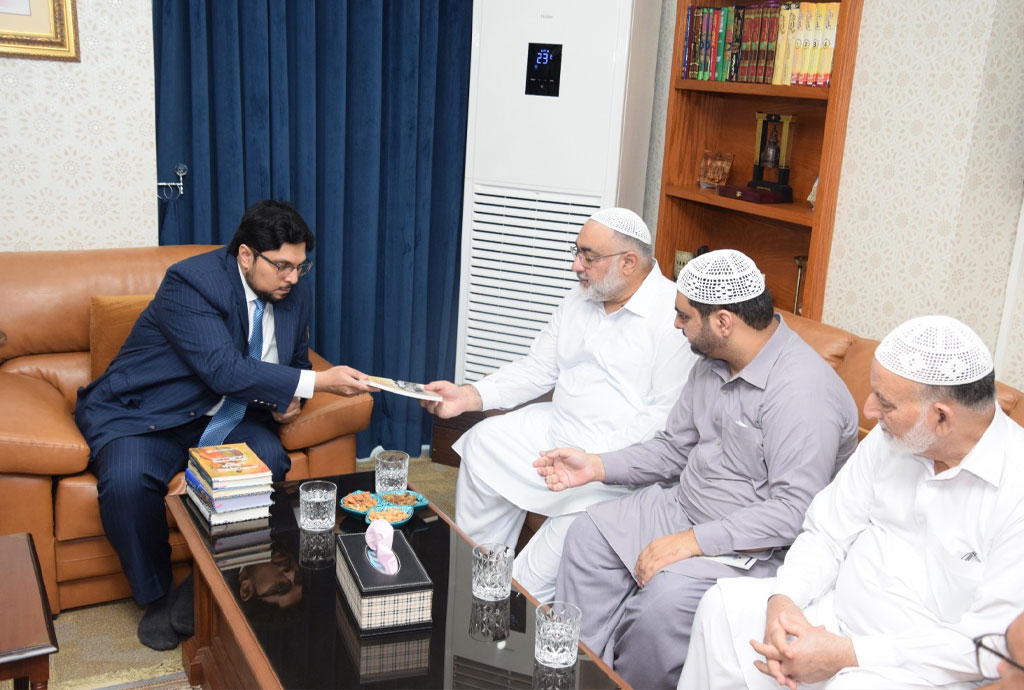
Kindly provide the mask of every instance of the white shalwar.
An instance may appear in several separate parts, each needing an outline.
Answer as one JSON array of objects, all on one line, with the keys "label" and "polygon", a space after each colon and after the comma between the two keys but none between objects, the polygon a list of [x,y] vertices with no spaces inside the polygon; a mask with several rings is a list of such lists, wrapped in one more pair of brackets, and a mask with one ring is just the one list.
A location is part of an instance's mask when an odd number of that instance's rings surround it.
[{"label": "white shalwar", "polygon": [[694,626],[694,639],[678,688],[779,688],[775,681],[755,670],[749,639],[763,639],[766,599],[773,594],[785,594],[804,610],[811,623],[852,639],[859,667],[845,669],[815,688],[974,688],[980,681],[972,637],[1002,632],[1024,607],[1021,567],[1024,562],[1024,430],[996,407],[994,418],[980,440],[958,465],[936,475],[932,460],[910,454],[877,427],[867,436],[833,482],[812,501],[802,529],[774,580],[721,579],[700,604]]},{"label": "white shalwar", "polygon": [[[624,306],[608,315],[602,303],[585,299],[578,285],[567,294],[525,356],[475,383],[486,409],[510,409],[554,389],[552,402],[536,404],[479,422],[452,446],[462,459],[457,488],[456,523],[476,542],[499,541],[514,547],[527,510],[553,517],[580,512],[593,503],[625,494],[630,489],[595,483],[561,492],[550,492],[532,464],[542,450],[568,445],[599,453],[643,441],[662,428],[696,359],[684,335],[674,327],[676,288],[655,266]],[[515,577],[538,597],[553,591],[564,531],[558,522],[544,526],[517,561]]]}]

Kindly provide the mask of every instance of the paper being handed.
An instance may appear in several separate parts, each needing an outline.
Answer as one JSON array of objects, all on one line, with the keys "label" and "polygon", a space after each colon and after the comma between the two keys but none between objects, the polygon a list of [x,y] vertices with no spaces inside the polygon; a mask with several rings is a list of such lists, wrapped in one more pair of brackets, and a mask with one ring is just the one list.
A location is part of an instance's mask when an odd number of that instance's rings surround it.
[{"label": "paper being handed", "polygon": [[383,391],[395,393],[406,396],[421,399],[433,401],[443,401],[442,397],[436,393],[426,390],[423,384],[391,379],[385,377],[369,376],[366,382],[370,385]]}]

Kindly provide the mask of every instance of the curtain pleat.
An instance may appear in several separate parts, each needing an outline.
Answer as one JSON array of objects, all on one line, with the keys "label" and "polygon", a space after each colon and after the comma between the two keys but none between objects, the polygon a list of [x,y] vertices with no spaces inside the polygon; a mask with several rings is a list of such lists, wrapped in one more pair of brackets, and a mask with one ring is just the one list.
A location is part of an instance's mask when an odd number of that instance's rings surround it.
[{"label": "curtain pleat", "polygon": [[[313,347],[330,360],[368,372],[417,382],[454,376],[458,289],[458,265],[473,0],[392,1],[376,0],[153,0],[158,166],[163,180],[180,161],[189,167],[184,197],[160,204],[160,244],[228,243],[246,206],[269,196],[293,203],[316,234],[315,269],[304,279],[314,281]],[[414,400],[378,393],[370,429],[360,434],[358,452],[363,457],[377,444],[418,454],[420,445],[429,442],[432,422]]]}]

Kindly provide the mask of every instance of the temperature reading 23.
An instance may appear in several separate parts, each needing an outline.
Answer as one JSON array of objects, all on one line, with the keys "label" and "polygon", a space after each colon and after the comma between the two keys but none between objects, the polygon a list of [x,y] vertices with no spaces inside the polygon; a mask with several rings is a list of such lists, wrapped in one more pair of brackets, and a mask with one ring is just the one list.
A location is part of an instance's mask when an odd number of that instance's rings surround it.
[{"label": "temperature reading 23", "polygon": [[559,96],[562,49],[562,44],[530,43],[528,49],[526,72],[525,94],[532,95],[555,97]]}]

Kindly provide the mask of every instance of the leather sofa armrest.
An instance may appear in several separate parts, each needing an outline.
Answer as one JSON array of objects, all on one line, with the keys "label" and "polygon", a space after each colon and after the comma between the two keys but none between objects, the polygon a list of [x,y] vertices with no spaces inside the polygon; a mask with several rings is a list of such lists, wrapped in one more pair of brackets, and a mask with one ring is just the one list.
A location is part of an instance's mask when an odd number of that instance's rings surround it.
[{"label": "leather sofa armrest", "polygon": [[[285,450],[299,450],[309,448],[338,437],[356,433],[368,426],[373,405],[372,397],[368,394],[363,394],[349,398],[324,392],[317,392],[304,406],[298,418],[280,428],[279,434]],[[322,371],[332,367],[330,363],[311,349],[308,354],[314,371]]]},{"label": "leather sofa armrest", "polygon": [[78,473],[86,468],[90,454],[88,445],[78,429],[61,393],[47,381],[30,376],[0,371],[0,472],[39,475],[57,475]]}]

